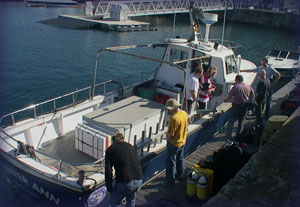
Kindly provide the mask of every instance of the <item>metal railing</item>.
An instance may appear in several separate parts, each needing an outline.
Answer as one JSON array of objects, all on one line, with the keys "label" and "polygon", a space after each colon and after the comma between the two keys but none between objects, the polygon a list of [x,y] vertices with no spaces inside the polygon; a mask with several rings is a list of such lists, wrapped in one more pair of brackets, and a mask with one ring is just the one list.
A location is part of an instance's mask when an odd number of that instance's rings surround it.
[{"label": "metal railing", "polygon": [[[223,45],[229,48],[230,49],[234,50],[238,48],[241,48],[242,46],[242,45],[236,42],[227,40],[223,40]],[[222,42],[222,40],[220,39],[210,39],[210,41],[215,42],[221,44]]]},{"label": "metal railing", "polygon": [[[18,120],[16,120],[16,115],[22,113],[26,112],[31,111],[33,119],[38,117],[37,111],[37,107],[44,107],[42,106],[50,103],[53,107],[45,112],[39,115],[41,115],[52,112],[56,112],[66,107],[73,106],[86,100],[91,99],[92,99],[91,93],[92,89],[92,85],[84,88],[75,90],[75,91],[47,100],[46,101],[31,105],[22,109],[6,114],[0,118],[0,123],[5,121],[6,118],[10,118],[10,125],[14,125]],[[126,84],[130,84],[130,78],[140,76],[139,78],[141,82],[144,82],[146,76],[150,74],[154,74],[154,70],[150,72],[139,72],[122,77],[112,80],[105,81],[97,84],[95,84],[95,88],[97,88],[102,87],[103,93],[100,95],[107,95],[108,92],[110,92],[108,86],[106,85],[110,84],[115,83],[122,80],[126,80]],[[57,102],[62,99],[68,97],[72,97],[72,99],[71,104],[66,104],[60,107],[57,107]],[[84,91],[88,92],[88,96],[85,98],[80,100],[76,100],[77,98],[77,94]],[[26,117],[24,118],[28,118],[30,117]]]},{"label": "metal railing", "polygon": [[192,2],[194,8],[201,9],[206,11],[215,10],[223,10],[227,7],[228,8],[233,8],[233,1],[231,0],[173,0],[143,0],[139,1],[101,1],[97,4],[95,15],[99,15],[109,19],[112,5],[123,5],[127,6],[126,12],[128,16],[138,16],[147,15],[160,14],[179,13],[183,13],[188,12]]}]

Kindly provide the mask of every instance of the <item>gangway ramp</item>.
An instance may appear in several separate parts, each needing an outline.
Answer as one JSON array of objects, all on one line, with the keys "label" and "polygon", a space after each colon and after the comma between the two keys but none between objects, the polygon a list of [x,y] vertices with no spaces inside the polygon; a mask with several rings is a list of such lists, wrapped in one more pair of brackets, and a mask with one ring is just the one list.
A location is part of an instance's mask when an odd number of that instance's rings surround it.
[{"label": "gangway ramp", "polygon": [[112,6],[117,5],[121,5],[125,6],[128,17],[142,16],[151,15],[158,15],[180,13],[188,13],[192,3],[194,8],[201,9],[204,11],[212,11],[225,10],[225,8],[229,9],[233,9],[233,0],[190,0],[192,1],[186,0],[138,0],[136,1],[100,1],[97,6],[95,12],[95,16],[101,16],[104,18],[110,18],[111,10]]}]

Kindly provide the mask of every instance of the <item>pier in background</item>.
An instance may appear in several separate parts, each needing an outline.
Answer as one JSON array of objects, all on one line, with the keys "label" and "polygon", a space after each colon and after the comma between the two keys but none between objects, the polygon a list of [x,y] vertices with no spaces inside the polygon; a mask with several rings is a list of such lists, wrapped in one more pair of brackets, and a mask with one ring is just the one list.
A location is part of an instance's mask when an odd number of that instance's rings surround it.
[{"label": "pier in background", "polygon": [[122,31],[142,31],[155,30],[155,28],[151,28],[149,23],[136,21],[129,19],[132,17],[154,15],[161,15],[181,13],[188,13],[191,7],[205,11],[221,11],[226,9],[231,10],[233,9],[233,0],[193,0],[189,1],[185,0],[142,0],[140,1],[100,1],[95,7],[92,2],[86,2],[86,3],[83,9],[83,15],[60,15],[58,19],[43,21],[46,23],[77,29],[84,29],[97,28],[105,30]]}]

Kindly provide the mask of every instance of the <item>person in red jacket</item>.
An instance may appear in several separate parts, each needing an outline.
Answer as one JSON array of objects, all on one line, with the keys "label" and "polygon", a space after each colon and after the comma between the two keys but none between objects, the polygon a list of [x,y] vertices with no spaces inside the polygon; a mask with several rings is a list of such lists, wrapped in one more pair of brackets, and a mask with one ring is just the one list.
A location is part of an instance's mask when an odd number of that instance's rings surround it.
[{"label": "person in red jacket", "polygon": [[207,71],[199,78],[199,92],[198,101],[199,109],[205,109],[207,108],[207,104],[211,95],[211,93],[215,91],[215,87],[212,83],[212,81],[211,79],[216,76],[217,72],[217,68],[215,67],[209,67]]}]

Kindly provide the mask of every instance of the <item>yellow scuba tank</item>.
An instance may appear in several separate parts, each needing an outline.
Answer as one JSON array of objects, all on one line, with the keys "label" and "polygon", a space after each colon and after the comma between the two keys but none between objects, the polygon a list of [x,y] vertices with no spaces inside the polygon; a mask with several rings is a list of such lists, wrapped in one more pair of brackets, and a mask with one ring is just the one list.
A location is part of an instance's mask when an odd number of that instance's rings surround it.
[{"label": "yellow scuba tank", "polygon": [[202,172],[204,172],[207,180],[208,186],[208,196],[211,196],[212,195],[213,187],[214,171],[210,169],[200,167],[199,165],[194,165],[193,167],[197,172],[198,170],[198,176],[199,178],[202,174]]},{"label": "yellow scuba tank", "polygon": [[208,197],[208,185],[206,177],[204,172],[203,172],[198,181],[197,186],[197,198],[201,200],[206,200]]},{"label": "yellow scuba tank", "polygon": [[191,168],[191,170],[188,174],[187,178],[186,193],[188,197],[194,197],[196,193],[197,189],[197,178],[198,178],[197,174],[198,172],[193,168]]}]

